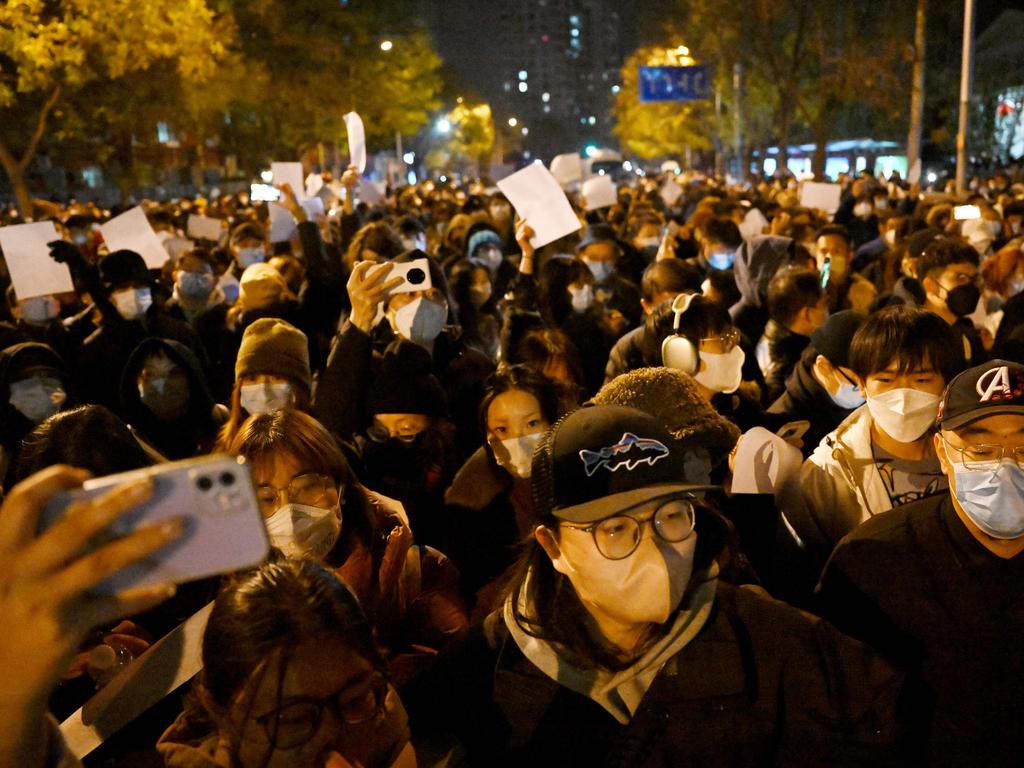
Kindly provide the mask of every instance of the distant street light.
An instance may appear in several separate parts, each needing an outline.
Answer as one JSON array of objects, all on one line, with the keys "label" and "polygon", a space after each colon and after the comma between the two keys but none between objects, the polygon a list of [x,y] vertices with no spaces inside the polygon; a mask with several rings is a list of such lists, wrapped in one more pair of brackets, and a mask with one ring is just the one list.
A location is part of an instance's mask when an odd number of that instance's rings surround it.
[{"label": "distant street light", "polygon": [[415,153],[411,151],[404,153],[403,157],[403,161],[408,165],[412,165],[415,161]]},{"label": "distant street light", "polygon": [[393,47],[393,42],[389,40],[385,40],[380,43],[380,49],[385,52],[390,51]]},{"label": "distant street light", "polygon": [[508,120],[508,124],[510,127],[514,127],[518,124],[518,120],[514,117],[510,117]]},{"label": "distant street light", "polygon": [[437,121],[435,127],[438,133],[446,134],[451,131],[451,122],[446,118],[442,118]]}]

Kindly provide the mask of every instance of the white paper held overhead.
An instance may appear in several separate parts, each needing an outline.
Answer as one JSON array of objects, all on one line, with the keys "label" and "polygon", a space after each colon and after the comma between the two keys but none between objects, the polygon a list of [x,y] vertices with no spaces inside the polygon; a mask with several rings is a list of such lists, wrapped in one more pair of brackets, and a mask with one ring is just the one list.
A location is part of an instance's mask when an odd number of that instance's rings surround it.
[{"label": "white paper held overhead", "polygon": [[351,112],[344,115],[348,138],[351,164],[357,168],[360,174],[365,173],[367,158],[364,125],[359,115],[355,112]]},{"label": "white paper held overhead", "polygon": [[17,299],[21,300],[56,293],[74,291],[69,269],[65,264],[57,263],[50,258],[47,243],[61,239],[52,220],[33,223],[0,227],[0,243]]},{"label": "white paper held overhead", "polygon": [[223,231],[222,220],[193,214],[189,214],[187,228],[187,235],[192,238],[219,242]]},{"label": "white paper held overhead", "polygon": [[530,244],[538,248],[579,230],[580,223],[562,189],[554,177],[543,165],[534,163],[498,182],[498,186],[519,214],[535,232]]},{"label": "white paper held overhead", "polygon": [[673,180],[670,179],[660,188],[659,193],[665,205],[671,208],[675,205],[683,193],[682,187]]},{"label": "white paper held overhead", "polygon": [[841,191],[841,185],[815,182],[804,182],[801,189],[800,203],[801,207],[821,210],[829,214],[834,214],[838,209],[840,203]]},{"label": "white paper held overhead", "polygon": [[617,193],[615,185],[607,175],[600,175],[584,181],[581,192],[585,200],[585,209],[590,211],[611,206],[617,204]]},{"label": "white paper held overhead", "polygon": [[563,187],[567,186],[571,183],[581,181],[583,174],[583,167],[582,160],[579,154],[575,153],[568,153],[555,156],[551,162],[550,169],[551,173],[559,184]]},{"label": "white paper held overhead", "polygon": [[140,253],[149,269],[160,269],[167,261],[170,255],[152,228],[141,207],[137,206],[99,226],[101,233],[109,251],[130,250]]},{"label": "white paper held overhead", "polygon": [[305,188],[303,170],[301,162],[272,162],[271,166],[271,170],[273,177],[273,183],[276,187],[287,183],[291,188],[298,200],[304,199],[305,195]]},{"label": "white paper held overhead", "polygon": [[271,225],[269,239],[271,243],[285,242],[289,240],[297,230],[297,222],[288,209],[276,203],[267,203]]}]

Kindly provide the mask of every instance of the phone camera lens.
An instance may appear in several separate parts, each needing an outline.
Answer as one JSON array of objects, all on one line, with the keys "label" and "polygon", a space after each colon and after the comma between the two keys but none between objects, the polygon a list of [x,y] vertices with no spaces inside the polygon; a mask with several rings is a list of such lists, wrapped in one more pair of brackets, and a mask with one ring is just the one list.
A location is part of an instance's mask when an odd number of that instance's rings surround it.
[{"label": "phone camera lens", "polygon": [[220,479],[221,484],[225,486],[230,486],[234,484],[235,480],[235,476],[229,472],[225,472],[221,474]]},{"label": "phone camera lens", "polygon": [[422,284],[425,280],[425,276],[424,271],[420,268],[413,268],[408,271],[406,278],[409,283],[415,285]]},{"label": "phone camera lens", "polygon": [[207,476],[201,476],[197,481],[197,487],[202,491],[209,491],[213,486],[213,481]]}]

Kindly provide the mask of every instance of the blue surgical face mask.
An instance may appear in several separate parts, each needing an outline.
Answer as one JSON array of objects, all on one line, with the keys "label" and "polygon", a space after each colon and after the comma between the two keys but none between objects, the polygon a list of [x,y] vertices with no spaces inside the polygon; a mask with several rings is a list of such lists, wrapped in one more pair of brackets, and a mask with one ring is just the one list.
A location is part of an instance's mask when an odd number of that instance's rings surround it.
[{"label": "blue surgical face mask", "polygon": [[1007,540],[1017,538],[1024,534],[1024,470],[1012,459],[1002,459],[994,469],[970,470],[960,463],[953,463],[956,498],[964,512],[983,532],[995,538]]},{"label": "blue surgical face mask", "polygon": [[838,390],[835,394],[829,393],[830,397],[837,406],[847,410],[853,410],[865,404],[866,400],[860,390],[856,385],[842,381],[839,386]]},{"label": "blue surgical face mask", "polygon": [[178,282],[178,291],[180,295],[188,299],[195,300],[207,299],[213,287],[213,280],[212,275],[194,272],[186,272],[180,275]]},{"label": "blue surgical face mask", "polygon": [[600,261],[583,257],[581,260],[590,270],[596,283],[602,283],[610,276],[614,268],[612,261]]},{"label": "blue surgical face mask", "polygon": [[733,266],[735,258],[735,252],[728,250],[720,250],[711,253],[708,259],[708,263],[713,269],[720,270],[725,270],[729,269]]},{"label": "blue surgical face mask", "polygon": [[258,247],[240,248],[238,251],[238,261],[244,269],[256,263],[263,263],[266,259],[266,249],[262,246],[256,246]]}]

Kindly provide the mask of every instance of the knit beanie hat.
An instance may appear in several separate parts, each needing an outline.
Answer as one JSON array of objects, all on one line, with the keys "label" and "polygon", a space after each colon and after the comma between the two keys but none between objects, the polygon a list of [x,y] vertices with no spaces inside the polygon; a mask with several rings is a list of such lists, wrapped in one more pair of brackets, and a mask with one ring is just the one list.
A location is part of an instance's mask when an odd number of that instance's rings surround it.
[{"label": "knit beanie hat", "polygon": [[284,277],[271,265],[262,262],[253,264],[246,268],[241,277],[238,304],[244,310],[259,310],[280,302],[292,296]]},{"label": "knit beanie hat", "polygon": [[669,431],[683,449],[703,448],[707,450],[713,466],[727,456],[739,439],[740,431],[734,424],[723,417],[701,396],[692,377],[680,370],[662,367],[639,368],[621,375],[604,385],[592,400],[595,404],[618,405],[635,408],[650,414]]},{"label": "knit beanie hat", "polygon": [[477,249],[486,244],[493,244],[499,248],[502,248],[502,241],[499,235],[495,231],[488,229],[481,229],[470,236],[468,240],[467,250],[466,252],[468,257],[472,257]]},{"label": "knit beanie hat", "polygon": [[108,291],[112,291],[120,287],[136,282],[151,284],[151,278],[147,267],[141,255],[134,251],[122,249],[110,253],[102,258],[99,263],[99,270],[101,282]]},{"label": "knit beanie hat", "polygon": [[431,359],[429,353],[421,347],[406,341],[399,341],[390,345],[382,359],[380,367],[367,400],[368,411],[372,415],[398,413],[420,414],[444,418],[448,416],[447,397],[437,378],[431,372]]},{"label": "knit beanie hat", "polygon": [[277,318],[262,318],[249,325],[244,332],[235,365],[235,376],[236,382],[243,377],[267,374],[285,377],[303,386],[308,396],[311,390],[312,377],[310,369],[307,338],[304,333],[285,321]]},{"label": "knit beanie hat", "polygon": [[844,310],[830,315],[824,324],[812,333],[810,344],[817,353],[825,357],[833,366],[844,367],[849,367],[849,350],[854,335],[867,318],[863,314],[850,310]]}]

